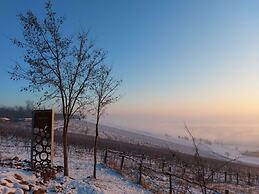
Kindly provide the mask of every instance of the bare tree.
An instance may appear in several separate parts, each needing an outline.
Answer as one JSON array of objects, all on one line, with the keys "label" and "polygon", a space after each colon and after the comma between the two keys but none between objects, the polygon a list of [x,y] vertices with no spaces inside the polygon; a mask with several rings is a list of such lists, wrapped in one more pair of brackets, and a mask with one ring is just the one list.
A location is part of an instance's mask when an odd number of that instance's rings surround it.
[{"label": "bare tree", "polygon": [[52,101],[59,102],[63,117],[63,143],[64,165],[64,175],[69,176],[68,161],[67,134],[70,118],[77,112],[88,106],[88,99],[90,82],[92,82],[93,75],[99,65],[101,65],[106,57],[106,54],[103,50],[95,48],[93,43],[88,38],[88,32],[82,32],[72,36],[64,33],[62,26],[64,21],[64,17],[58,17],[52,8],[52,4],[49,0],[45,5],[46,15],[41,21],[32,11],[28,11],[24,14],[19,14],[18,17],[22,27],[23,38],[20,40],[16,39],[11,39],[15,46],[24,50],[23,59],[24,63],[17,63],[10,72],[12,80],[17,80],[22,79],[28,81],[28,85],[21,90],[42,93],[41,102]]},{"label": "bare tree", "polygon": [[206,176],[205,167],[203,163],[202,158],[200,155],[197,143],[195,137],[194,137],[189,129],[185,123],[184,126],[186,131],[191,138],[195,151],[194,157],[196,164],[196,172],[197,180],[198,182],[202,193],[205,194],[207,193],[207,183]]},{"label": "bare tree", "polygon": [[236,161],[239,158],[237,157],[227,160],[212,171],[211,170],[208,172],[207,168],[203,160],[201,155],[197,144],[196,139],[193,135],[191,131],[185,123],[184,122],[184,126],[185,130],[190,137],[191,139],[195,150],[193,151],[195,152],[194,156],[195,166],[192,171],[196,174],[196,180],[198,185],[199,185],[201,192],[201,193],[206,194],[212,192],[217,192],[216,190],[208,187],[208,185],[211,181],[212,175],[213,177],[213,172],[215,172],[219,171],[225,167]]},{"label": "bare tree", "polygon": [[93,102],[95,115],[96,119],[96,131],[94,149],[94,164],[93,177],[96,178],[96,171],[97,155],[96,157],[97,152],[98,132],[100,118],[106,107],[111,104],[115,102],[120,98],[117,94],[116,96],[116,91],[120,85],[121,84],[121,80],[119,80],[115,79],[112,75],[112,70],[109,66],[102,65],[100,67],[95,74],[95,76],[94,80],[91,85],[91,89],[93,93],[94,98]]}]

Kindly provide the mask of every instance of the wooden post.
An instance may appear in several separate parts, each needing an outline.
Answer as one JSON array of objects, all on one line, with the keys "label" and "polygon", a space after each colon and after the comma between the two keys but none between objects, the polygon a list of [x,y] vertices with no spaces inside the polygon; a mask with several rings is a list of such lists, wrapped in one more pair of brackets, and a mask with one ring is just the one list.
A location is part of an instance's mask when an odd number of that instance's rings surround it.
[{"label": "wooden post", "polygon": [[237,172],[236,177],[236,183],[238,186],[239,182],[239,176]]},{"label": "wooden post", "polygon": [[139,178],[138,183],[141,184],[142,172],[142,159],[141,162],[139,164]]},{"label": "wooden post", "polygon": [[183,178],[185,174],[186,170],[183,166],[182,171],[181,177]]},{"label": "wooden post", "polygon": [[105,149],[104,162],[105,166],[107,163],[107,159],[108,151],[109,150]]},{"label": "wooden post", "polygon": [[252,185],[251,184],[250,177],[251,179],[250,175],[250,171],[248,174],[248,185]]},{"label": "wooden post", "polygon": [[124,158],[125,157],[124,154],[120,157],[123,157],[121,159],[120,170],[124,169],[123,168]]},{"label": "wooden post", "polygon": [[[172,178],[171,174],[169,174],[169,184],[170,194],[172,194]],[[172,173],[171,172],[171,165],[169,168],[169,173]]]},{"label": "wooden post", "polygon": [[225,174],[225,183],[227,183],[227,172],[223,173]]},{"label": "wooden post", "polygon": [[163,159],[162,164],[162,172],[164,172],[165,162]]},{"label": "wooden post", "polygon": [[215,171],[211,170],[211,180],[212,184],[214,180],[214,172]]},{"label": "wooden post", "polygon": [[144,156],[144,154],[142,154],[142,156],[141,160],[139,164],[139,178],[138,183],[141,184],[142,174],[142,167]]}]

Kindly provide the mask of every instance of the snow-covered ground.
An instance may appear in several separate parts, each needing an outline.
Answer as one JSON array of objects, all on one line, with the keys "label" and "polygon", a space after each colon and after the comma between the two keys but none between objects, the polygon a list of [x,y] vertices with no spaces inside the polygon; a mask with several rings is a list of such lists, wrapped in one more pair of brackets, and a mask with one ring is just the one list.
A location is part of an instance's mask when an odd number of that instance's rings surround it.
[{"label": "snow-covered ground", "polygon": [[[70,171],[70,177],[64,179],[62,173],[58,173],[55,179],[48,183],[42,183],[41,177],[37,177],[32,172],[21,169],[0,166],[0,193],[16,192],[17,193],[21,192],[21,189],[32,188],[36,190],[40,188],[46,189],[50,193],[116,193],[149,193],[151,192],[136,184],[126,179],[117,172],[106,167],[100,164],[97,167],[97,180],[91,178],[93,161],[92,160],[92,154],[83,149],[76,149],[71,146],[69,163]],[[139,134],[135,132],[102,126],[100,130],[101,137],[109,139],[141,144],[169,148],[180,152],[192,154],[194,149],[192,141],[187,139],[168,136],[157,136],[153,134]],[[253,165],[259,165],[259,157],[252,156],[246,153],[257,151],[256,147],[243,146],[237,145],[230,145],[215,143],[210,143],[210,144],[197,140],[198,147],[201,155],[224,160],[237,158],[237,162],[241,162]],[[6,140],[0,138],[0,159],[12,158],[17,156],[22,160],[29,160],[30,156],[30,142],[26,141],[20,142],[13,139]],[[83,121],[73,121],[71,131],[76,133],[83,134],[92,135],[94,126],[88,125]],[[54,165],[63,165],[61,148],[56,146]],[[56,123],[56,128],[61,127],[60,123]],[[255,189],[258,191],[259,187]]]},{"label": "snow-covered ground", "polygon": [[[91,178],[93,161],[92,160],[92,153],[81,147],[70,147],[69,151],[70,161],[69,159],[70,177],[63,178],[62,173],[58,173],[55,179],[45,184],[39,174],[35,174],[18,165],[8,166],[4,166],[0,165],[0,193],[9,193],[9,192],[18,194],[24,191],[29,191],[28,193],[39,190],[40,188],[47,191],[47,193],[112,193],[118,194],[121,193],[152,193],[137,184],[128,180],[118,172],[108,168],[99,163],[97,166],[97,180]],[[30,156],[30,142],[26,140],[20,142],[14,139],[2,139],[0,142],[0,157],[1,161],[8,159],[13,162],[12,158],[16,161],[15,156],[18,156],[19,161],[29,160]],[[199,143],[200,148],[204,150],[214,151],[225,156],[226,149],[232,154],[226,154],[230,157],[233,157],[247,149],[247,147],[239,148],[229,145],[212,144],[211,145]],[[60,146],[55,146],[55,152],[54,165],[56,166],[63,165],[62,151]],[[230,187],[232,191],[237,190],[236,194],[241,192],[238,191],[244,191],[243,186],[235,186],[230,184],[226,187],[226,185],[222,185],[222,189]],[[247,186],[246,191],[241,193],[258,193],[259,188]],[[178,140],[177,144],[192,145],[191,141],[183,140]],[[244,161],[248,161],[249,156],[244,156]],[[199,193],[196,188],[194,193]],[[101,161],[101,156],[99,155],[99,161]],[[23,164],[27,162],[20,162]],[[145,180],[148,180],[146,176]]]},{"label": "snow-covered ground", "polygon": [[[49,193],[73,193],[77,194],[98,193],[108,193],[112,194],[131,193],[151,193],[139,185],[124,178],[118,173],[106,167],[99,163],[97,166],[97,180],[91,177],[93,169],[92,155],[82,150],[78,151],[71,147],[69,154],[70,154],[69,166],[70,172],[70,176],[65,178],[63,177],[62,173],[58,173],[55,179],[50,181],[49,183],[43,183],[42,179],[38,177],[32,172],[15,165],[11,168],[10,166],[0,166],[0,193],[7,193],[12,192],[16,194],[21,194],[25,191],[29,191],[28,194],[41,188]],[[5,143],[0,146],[1,159],[3,161],[9,158],[10,162],[13,157],[17,155],[20,161],[29,159],[29,150],[24,148],[22,143],[20,143],[8,142],[10,143]],[[62,156],[60,147],[56,147],[56,151],[54,165],[62,165]]]},{"label": "snow-covered ground", "polygon": [[[118,140],[130,143],[143,144],[141,145],[155,146],[167,148],[184,153],[189,154],[194,154],[194,149],[193,142],[189,139],[189,140],[182,138],[174,137],[167,135],[163,135],[155,134],[139,131],[132,131],[115,128],[103,125],[101,125],[99,133],[101,137],[114,140]],[[234,145],[230,145],[221,143],[217,143],[211,142],[211,144],[208,144],[203,141],[199,141],[198,138],[196,142],[198,146],[199,151],[202,156],[222,160],[236,159],[236,162],[240,162],[253,165],[259,165],[259,157],[255,157],[243,154],[246,152],[251,152],[259,150],[256,146]],[[94,124],[90,122],[83,120],[71,120],[71,130],[74,133],[85,134],[90,135],[94,135]],[[60,128],[62,124],[59,120],[55,125],[57,129]]]},{"label": "snow-covered ground", "polygon": [[[160,147],[173,150],[179,152],[194,155],[194,149],[192,141],[189,139],[174,137],[169,135],[155,134],[142,131],[134,130],[126,130],[103,125],[101,125],[99,129],[99,134],[101,138],[120,141],[135,144],[156,147]],[[201,156],[222,160],[226,160],[236,158],[238,159],[235,161],[259,166],[259,148],[255,146],[235,145],[229,145],[227,144],[210,142],[210,145],[204,141],[199,141],[199,138],[197,136],[197,142],[200,153]],[[69,132],[76,134],[88,135],[92,136],[95,135],[95,126],[93,123],[83,120],[71,119],[70,125]],[[23,122],[19,123],[15,123],[15,125],[30,130],[31,124],[27,122]],[[62,121],[56,121],[54,126],[57,131],[62,131]],[[258,150],[258,154],[251,155],[243,153],[247,153],[254,152]]]},{"label": "snow-covered ground", "polygon": [[[236,162],[239,162],[252,165],[255,166],[259,166],[259,157],[254,156],[250,156],[244,153],[254,152],[258,152],[259,148],[259,147],[253,146],[239,145],[235,145],[219,143],[212,143],[208,144],[204,142],[197,139],[196,143],[199,149],[203,156],[210,157],[223,160],[230,160],[235,159]],[[193,149],[193,143],[190,139],[188,140],[182,138],[168,137],[160,137],[172,142],[176,143],[176,144],[188,147],[192,147]]]}]

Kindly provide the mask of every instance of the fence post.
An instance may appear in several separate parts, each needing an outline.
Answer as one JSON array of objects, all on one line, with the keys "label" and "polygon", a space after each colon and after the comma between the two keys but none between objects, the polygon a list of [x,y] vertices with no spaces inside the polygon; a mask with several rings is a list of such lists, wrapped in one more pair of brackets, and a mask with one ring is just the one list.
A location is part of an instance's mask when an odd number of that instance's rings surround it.
[{"label": "fence post", "polygon": [[107,163],[107,159],[108,151],[109,150],[105,149],[104,162],[105,166]]},{"label": "fence post", "polygon": [[142,160],[139,165],[139,178],[138,183],[141,184],[142,172]]},{"label": "fence post", "polygon": [[144,155],[143,153],[141,160],[139,164],[139,178],[138,183],[141,184],[142,174],[142,165],[144,157]]},{"label": "fence post", "polygon": [[227,172],[223,173],[225,174],[225,183],[227,183]]},{"label": "fence post", "polygon": [[164,172],[165,162],[165,160],[163,160],[162,163],[162,172]]},{"label": "fence post", "polygon": [[170,191],[170,194],[172,194],[172,181],[171,170],[171,166],[169,166],[169,185],[170,189],[169,187]]},{"label": "fence post", "polygon": [[181,176],[183,179],[184,176],[186,171],[185,168],[182,168],[182,172]]},{"label": "fence post", "polygon": [[250,171],[248,174],[248,185],[251,185],[250,176]]},{"label": "fence post", "polygon": [[230,172],[228,180],[231,184],[232,182],[232,174]]},{"label": "fence post", "polygon": [[214,180],[214,172],[215,171],[211,170],[211,180],[212,184]]},{"label": "fence post", "polygon": [[236,183],[238,186],[239,182],[239,176],[237,172],[236,177]]},{"label": "fence post", "polygon": [[120,171],[121,170],[123,169],[124,157],[125,157],[124,154],[124,152],[121,159]]}]

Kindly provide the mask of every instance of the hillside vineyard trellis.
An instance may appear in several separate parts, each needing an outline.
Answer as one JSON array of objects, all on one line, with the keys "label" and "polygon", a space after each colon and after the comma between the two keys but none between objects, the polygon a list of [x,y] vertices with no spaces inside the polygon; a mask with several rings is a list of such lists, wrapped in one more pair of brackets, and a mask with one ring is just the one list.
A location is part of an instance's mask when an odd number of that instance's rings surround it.
[{"label": "hillside vineyard trellis", "polygon": [[[133,175],[131,178],[135,179],[138,183],[143,185],[147,187],[153,187],[150,185],[156,185],[156,182],[160,185],[159,190],[164,183],[164,188],[163,192],[173,193],[176,188],[174,184],[179,183],[187,185],[188,189],[192,187],[199,187],[200,183],[194,179],[195,177],[190,170],[183,165],[177,164],[171,164],[162,159],[157,159],[153,162],[154,159],[148,157],[144,155],[128,154],[124,152],[120,152],[112,150],[107,149],[104,151],[103,160],[104,164],[109,167],[113,168],[122,172],[130,169],[128,173],[132,173]],[[211,186],[213,184],[230,184],[248,186],[259,186],[259,176],[250,172],[244,173],[230,172],[219,170],[220,171],[215,171],[207,169],[208,176],[206,177],[206,181],[211,185],[204,188],[210,193],[220,193],[224,192],[226,193],[230,192],[226,189],[223,191],[218,191]],[[147,185],[151,179],[153,184]],[[158,179],[159,175],[161,180]],[[159,164],[155,166],[154,164]]]}]

